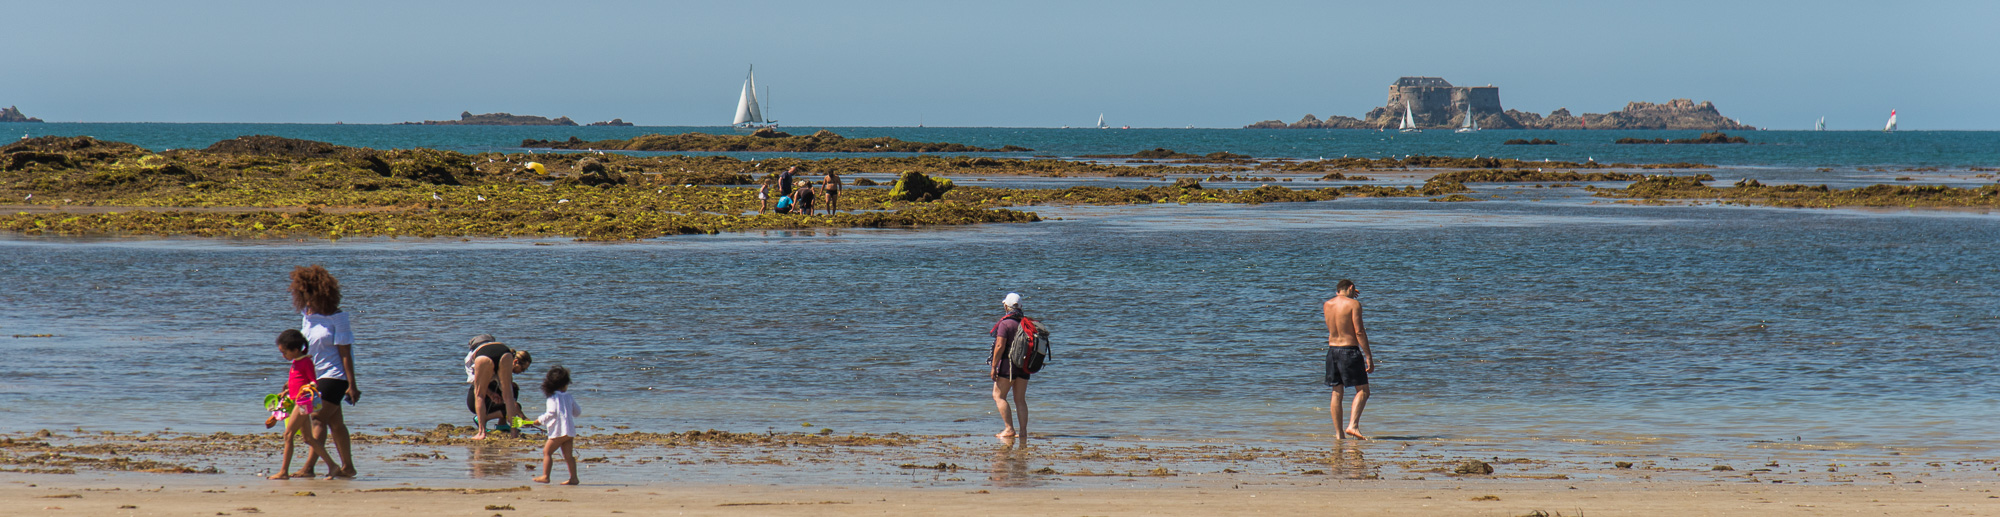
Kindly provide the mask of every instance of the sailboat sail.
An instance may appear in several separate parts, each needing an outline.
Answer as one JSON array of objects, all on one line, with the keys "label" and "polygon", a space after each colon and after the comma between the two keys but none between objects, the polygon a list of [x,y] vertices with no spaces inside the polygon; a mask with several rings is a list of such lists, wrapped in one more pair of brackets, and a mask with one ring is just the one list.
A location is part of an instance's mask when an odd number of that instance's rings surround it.
[{"label": "sailboat sail", "polygon": [[1105,128],[1107,127],[1104,122],[1104,114],[1101,113],[1097,123],[1097,128]]},{"label": "sailboat sail", "polygon": [[1399,126],[1399,132],[1421,132],[1421,130],[1416,128],[1410,104],[1406,100],[1405,105],[1405,114]]},{"label": "sailboat sail", "polygon": [[1825,124],[1824,117],[1822,117],[1816,122],[1815,129],[1817,131],[1825,131]]},{"label": "sailboat sail", "polygon": [[1896,130],[1897,122],[1896,110],[1892,110],[1891,114],[1885,127],[1884,132],[1892,132]]},{"label": "sailboat sail", "polygon": [[766,122],[759,106],[755,89],[754,76],[754,67],[746,79],[738,104],[733,124],[760,124]]}]

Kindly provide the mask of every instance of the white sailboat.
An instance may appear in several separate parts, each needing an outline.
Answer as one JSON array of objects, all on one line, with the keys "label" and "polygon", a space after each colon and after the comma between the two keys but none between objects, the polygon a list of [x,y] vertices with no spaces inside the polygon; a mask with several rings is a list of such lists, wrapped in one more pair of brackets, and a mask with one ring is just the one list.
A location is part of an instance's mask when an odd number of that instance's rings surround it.
[{"label": "white sailboat", "polygon": [[1475,132],[1480,130],[1477,125],[1476,115],[1468,105],[1466,110],[1465,121],[1461,128],[1454,131],[1457,133],[1466,133]]},{"label": "white sailboat", "polygon": [[1104,122],[1104,114],[1101,113],[1099,118],[1097,122],[1097,127],[1100,129],[1108,129],[1108,127]]},{"label": "white sailboat", "polygon": [[737,127],[743,128],[776,126],[776,120],[767,120],[764,116],[758,101],[754,79],[754,65],[746,78],[732,124]]},{"label": "white sailboat", "polygon": [[1416,132],[1421,132],[1414,123],[1411,108],[1406,100],[1405,107],[1405,114],[1401,121],[1399,128],[1399,132],[1409,133]]},{"label": "white sailboat", "polygon": [[1825,131],[1825,124],[1824,117],[1820,117],[1815,126],[1815,131]]},{"label": "white sailboat", "polygon": [[1892,132],[1896,130],[1897,120],[1896,110],[1892,110],[1891,114],[1885,127],[1884,132]]}]

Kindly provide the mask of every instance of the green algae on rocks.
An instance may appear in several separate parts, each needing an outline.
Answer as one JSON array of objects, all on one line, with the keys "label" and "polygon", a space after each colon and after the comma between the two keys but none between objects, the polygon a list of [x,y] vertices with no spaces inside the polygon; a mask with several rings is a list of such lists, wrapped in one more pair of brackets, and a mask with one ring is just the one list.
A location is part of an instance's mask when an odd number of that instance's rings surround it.
[{"label": "green algae on rocks", "polygon": [[824,129],[808,136],[796,136],[765,127],[750,135],[727,135],[693,132],[672,135],[652,134],[621,140],[584,141],[572,135],[567,141],[524,139],[519,146],[526,148],[619,150],[636,151],[798,152],[1027,152],[1033,149],[1009,145],[998,149],[992,149],[953,143],[909,142],[890,137],[860,138],[851,139]]},{"label": "green algae on rocks", "polygon": [[1660,200],[1713,200],[1731,204],[1802,208],[1868,207],[1935,208],[1969,207],[1986,208],[2000,208],[2000,184],[1966,188],[1932,185],[1874,185],[1843,190],[1830,188],[1824,185],[1765,185],[1755,180],[1744,180],[1731,187],[1713,187],[1706,185],[1704,177],[1650,176],[1622,189],[1585,187],[1597,196],[1655,201]]},{"label": "green algae on rocks", "polygon": [[[1441,173],[1431,177],[1436,181],[1455,181],[1465,183],[1526,182],[1616,181],[1633,181],[1645,178],[1644,174],[1610,172],[1579,173],[1574,171],[1544,172],[1537,170],[1519,170],[1481,169],[1483,170],[1460,170]],[[1710,176],[1703,174],[1695,177],[1712,180]]]}]

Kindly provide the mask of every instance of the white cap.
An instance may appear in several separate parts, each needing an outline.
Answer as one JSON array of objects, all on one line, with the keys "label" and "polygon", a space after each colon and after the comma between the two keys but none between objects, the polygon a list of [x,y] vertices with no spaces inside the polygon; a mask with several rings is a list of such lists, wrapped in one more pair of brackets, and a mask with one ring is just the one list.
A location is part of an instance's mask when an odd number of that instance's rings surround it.
[{"label": "white cap", "polygon": [[1003,300],[1003,305],[1010,306],[1019,305],[1022,296],[1017,293],[1008,293]]}]

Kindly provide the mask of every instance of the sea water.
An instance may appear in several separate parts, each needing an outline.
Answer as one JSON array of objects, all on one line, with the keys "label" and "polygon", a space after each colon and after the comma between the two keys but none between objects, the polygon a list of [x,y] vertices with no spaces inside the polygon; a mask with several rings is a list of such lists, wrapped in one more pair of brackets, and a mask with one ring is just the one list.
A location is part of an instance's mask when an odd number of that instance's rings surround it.
[{"label": "sea water", "polygon": [[[1579,189],[1480,185],[1476,204],[1396,198],[1256,205],[1037,207],[1047,222],[917,229],[761,231],[595,245],[562,240],[351,239],[338,242],[6,236],[0,246],[0,384],[1,432],[52,428],[260,432],[260,395],[281,389],[287,367],[271,343],[276,332],[299,325],[284,289],[292,266],[323,263],[340,278],[359,344],[354,348],[363,397],[348,417],[359,430],[469,423],[461,362],[470,336],[487,332],[537,357],[536,368],[520,382],[532,413],[543,366],[570,366],[588,425],[661,431],[698,429],[973,434],[998,431],[984,362],[1002,295],[1017,291],[1054,332],[1055,357],[1029,390],[1037,433],[1084,439],[1316,440],[1329,436],[1320,305],[1342,277],[1358,282],[1378,365],[1363,428],[1381,437],[1462,440],[1555,450],[1577,442],[1643,443],[1678,451],[1732,452],[1782,441],[1826,448],[1983,454],[1996,445],[2000,264],[1989,249],[2000,240],[2000,218],[1986,211],[1823,210],[1614,204]],[[1659,146],[1594,156],[1598,161],[1700,160],[1702,153],[1761,155],[1716,176],[1865,185],[1911,175],[1916,183],[1971,184],[1986,181],[1962,170],[1899,172],[1933,163],[1976,164],[1993,156],[1971,150],[1992,132],[1838,136],[1910,139],[1959,154],[1933,159],[1918,151],[1844,151],[1818,134],[1749,133],[1755,141],[1797,138],[1835,158],[1772,158],[1790,146]],[[1215,131],[1213,149],[1258,154],[1253,141],[1327,132]],[[154,145],[205,146],[175,130],[122,138]],[[1175,147],[1136,138],[1068,154]],[[1426,150],[1382,144],[1383,153],[1470,155],[1477,145]],[[934,139],[985,144],[989,129]],[[1891,173],[1858,170],[1893,163]]]}]

